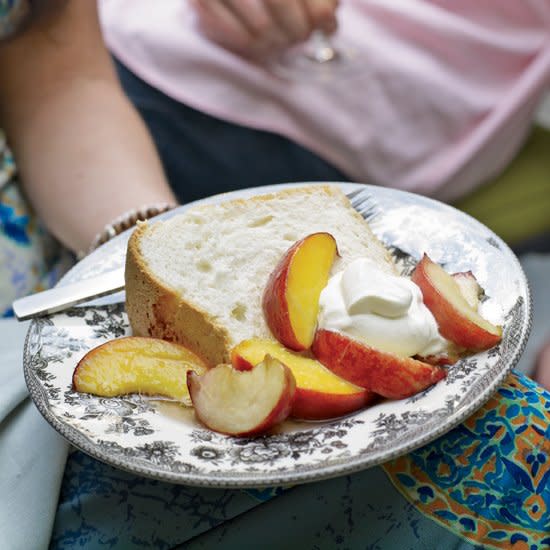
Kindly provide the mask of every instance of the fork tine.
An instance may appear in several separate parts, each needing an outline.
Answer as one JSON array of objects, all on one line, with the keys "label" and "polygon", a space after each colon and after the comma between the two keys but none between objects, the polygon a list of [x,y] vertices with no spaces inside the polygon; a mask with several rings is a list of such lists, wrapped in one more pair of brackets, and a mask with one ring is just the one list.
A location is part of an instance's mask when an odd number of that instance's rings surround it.
[{"label": "fork tine", "polygon": [[361,187],[361,188],[356,189],[353,191],[347,194],[348,199],[353,203],[354,200],[357,196],[362,194],[365,193],[365,189]]},{"label": "fork tine", "polygon": [[377,212],[377,205],[375,200],[371,193],[366,188],[360,188],[353,191],[347,195],[353,208],[357,211],[366,219],[372,218]]},{"label": "fork tine", "polygon": [[357,209],[362,209],[368,207],[369,204],[372,204],[373,200],[371,196],[369,195],[358,195],[352,202],[352,206]]},{"label": "fork tine", "polygon": [[364,187],[360,187],[347,194],[348,198],[352,204],[354,206],[363,202],[368,199],[372,199],[372,194]]}]

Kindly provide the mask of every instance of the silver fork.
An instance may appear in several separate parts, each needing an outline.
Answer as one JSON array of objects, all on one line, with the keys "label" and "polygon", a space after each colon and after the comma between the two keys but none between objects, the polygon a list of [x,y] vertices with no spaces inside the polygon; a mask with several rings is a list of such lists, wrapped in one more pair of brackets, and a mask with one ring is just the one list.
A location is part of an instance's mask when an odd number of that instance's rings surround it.
[{"label": "silver fork", "polygon": [[350,201],[353,208],[362,215],[364,219],[368,221],[375,217],[378,213],[378,206],[372,194],[366,188],[362,187],[347,194],[347,196]]}]

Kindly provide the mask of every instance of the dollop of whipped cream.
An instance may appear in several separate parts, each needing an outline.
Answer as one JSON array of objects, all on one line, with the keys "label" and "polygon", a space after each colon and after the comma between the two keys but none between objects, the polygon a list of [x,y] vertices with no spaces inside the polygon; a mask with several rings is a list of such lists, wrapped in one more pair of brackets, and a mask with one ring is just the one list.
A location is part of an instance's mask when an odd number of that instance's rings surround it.
[{"label": "dollop of whipped cream", "polygon": [[427,356],[444,354],[448,349],[448,342],[439,333],[435,319],[423,302],[421,289],[407,277],[393,275],[384,271],[372,261],[366,258],[359,258],[350,263],[345,269],[332,277],[321,293],[320,300],[319,328],[342,333],[371,347],[405,357],[416,355]]}]

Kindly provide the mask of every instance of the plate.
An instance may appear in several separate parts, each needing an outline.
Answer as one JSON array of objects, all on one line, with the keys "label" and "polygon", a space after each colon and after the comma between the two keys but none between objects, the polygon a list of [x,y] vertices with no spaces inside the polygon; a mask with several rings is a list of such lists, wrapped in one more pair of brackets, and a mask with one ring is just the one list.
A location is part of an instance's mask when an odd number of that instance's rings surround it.
[{"label": "plate", "polygon": [[[449,272],[472,270],[487,294],[481,305],[481,313],[490,320],[504,326],[502,342],[495,348],[461,360],[450,368],[446,379],[425,391],[408,399],[384,402],[349,416],[323,423],[286,422],[277,433],[256,438],[233,438],[207,430],[196,422],[191,411],[175,404],[138,396],[104,399],[71,390],[71,375],[78,361],[89,349],[111,339],[130,333],[121,296],[47,317],[33,320],[29,328],[24,349],[24,371],[31,398],[47,421],[72,444],[92,456],[111,465],[145,476],[188,485],[233,488],[298,484],[350,473],[384,462],[421,446],[442,435],[473,413],[492,395],[517,362],[527,341],[531,323],[531,301],[526,278],[517,259],[501,239],[477,221],[449,206],[414,194],[365,185],[373,200],[367,216],[372,229],[387,246],[404,272],[410,272],[425,251]],[[78,281],[123,265],[128,232],[107,243],[74,267],[59,284]],[[203,203],[250,196],[280,189],[287,186],[273,186],[234,192],[199,201]],[[339,184],[347,194],[360,184]]]}]

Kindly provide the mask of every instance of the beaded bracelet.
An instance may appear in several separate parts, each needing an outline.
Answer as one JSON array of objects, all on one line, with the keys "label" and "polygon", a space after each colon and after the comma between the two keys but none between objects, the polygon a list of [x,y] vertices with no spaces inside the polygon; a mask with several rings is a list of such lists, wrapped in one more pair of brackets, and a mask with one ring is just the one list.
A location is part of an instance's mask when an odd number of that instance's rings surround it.
[{"label": "beaded bracelet", "polygon": [[157,204],[144,206],[138,209],[125,212],[106,225],[94,238],[87,252],[80,252],[77,257],[80,259],[111,239],[126,230],[136,225],[137,221],[143,221],[173,209],[176,205],[168,203],[159,203]]}]

